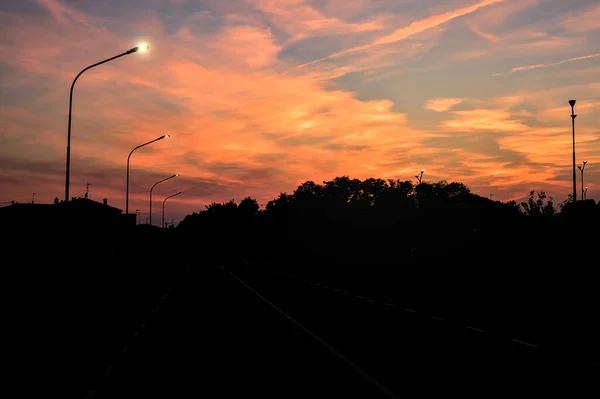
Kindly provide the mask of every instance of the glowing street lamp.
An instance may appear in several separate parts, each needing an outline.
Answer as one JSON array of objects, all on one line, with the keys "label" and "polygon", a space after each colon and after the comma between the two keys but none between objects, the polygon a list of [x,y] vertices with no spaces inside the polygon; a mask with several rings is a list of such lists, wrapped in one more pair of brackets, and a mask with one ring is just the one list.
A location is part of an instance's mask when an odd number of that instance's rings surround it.
[{"label": "glowing street lamp", "polygon": [[584,170],[587,163],[588,162],[584,160],[583,162],[583,166],[579,165],[578,166],[579,171],[580,169],[581,175],[582,195],[582,199],[585,199],[584,194]]},{"label": "glowing street lamp", "polygon": [[69,193],[70,171],[70,150],[71,132],[72,106],[73,92],[74,86],[78,78],[86,71],[92,68],[108,62],[126,55],[134,53],[138,51],[145,51],[149,50],[149,46],[145,45],[139,45],[123,53],[99,62],[89,66],[85,68],[77,74],[72,83],[70,91],[68,122],[67,152],[66,155],[66,172],[65,195],[65,201],[69,201]]},{"label": "glowing street lamp", "polygon": [[175,174],[171,176],[161,180],[157,182],[151,187],[150,192],[150,199],[149,220],[149,224],[152,225],[152,192],[155,186],[163,182],[178,176],[180,174]]},{"label": "glowing street lamp", "polygon": [[164,221],[165,209],[165,202],[170,198],[174,197],[183,193],[182,191],[179,192],[165,198],[162,205],[162,226],[164,229],[165,225]]},{"label": "glowing street lamp", "polygon": [[126,214],[128,214],[128,204],[129,184],[129,172],[130,158],[132,154],[135,150],[139,148],[160,140],[171,137],[169,136],[171,135],[164,135],[162,136],[133,148],[129,154],[127,160],[127,167],[126,188]]},{"label": "glowing street lamp", "polygon": [[586,185],[584,193],[584,199],[587,199],[587,194],[588,188]]}]

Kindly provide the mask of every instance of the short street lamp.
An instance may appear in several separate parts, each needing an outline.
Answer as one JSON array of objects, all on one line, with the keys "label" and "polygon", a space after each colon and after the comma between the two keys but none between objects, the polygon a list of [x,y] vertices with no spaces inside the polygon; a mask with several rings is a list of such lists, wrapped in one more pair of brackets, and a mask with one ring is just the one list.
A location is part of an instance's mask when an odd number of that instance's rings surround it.
[{"label": "short street lamp", "polygon": [[162,226],[164,229],[165,225],[164,219],[165,213],[165,202],[170,198],[174,197],[183,193],[182,191],[179,192],[165,198],[162,205]]},{"label": "short street lamp", "polygon": [[578,169],[579,169],[581,173],[581,177],[582,195],[582,199],[586,199],[584,197],[584,172],[587,162],[585,159],[582,166],[580,165],[578,165]]},{"label": "short street lamp", "polygon": [[178,176],[178,174],[175,174],[171,176],[161,180],[157,182],[151,187],[150,192],[150,200],[149,219],[149,224],[152,225],[152,192],[155,186],[163,182]]},{"label": "short street lamp", "polygon": [[129,172],[130,158],[132,154],[135,150],[139,148],[160,140],[170,137],[170,135],[164,135],[162,136],[133,148],[129,154],[127,160],[127,166],[126,187],[126,214],[128,214],[128,205],[129,185]]}]

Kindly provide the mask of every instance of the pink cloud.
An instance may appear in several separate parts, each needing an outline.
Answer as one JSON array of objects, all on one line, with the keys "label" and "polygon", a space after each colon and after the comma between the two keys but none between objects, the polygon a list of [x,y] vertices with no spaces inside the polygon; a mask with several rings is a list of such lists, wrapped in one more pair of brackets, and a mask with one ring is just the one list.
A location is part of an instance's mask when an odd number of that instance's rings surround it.
[{"label": "pink cloud", "polygon": [[490,33],[483,32],[483,31],[476,26],[472,24],[469,24],[469,27],[473,33],[485,39],[494,43],[496,43],[500,41],[499,37]]},{"label": "pink cloud", "polygon": [[310,37],[328,34],[344,34],[382,30],[382,21],[379,19],[371,19],[363,22],[353,23],[348,23],[337,17],[326,16],[322,13],[310,5],[309,2],[302,0],[284,0],[275,2],[266,0],[251,0],[255,7],[270,17],[271,22],[284,31],[292,35],[291,42]]},{"label": "pink cloud", "polygon": [[562,26],[572,31],[580,33],[597,30],[600,30],[600,4],[595,6],[591,7],[583,12],[574,13],[566,16],[561,22]]},{"label": "pink cloud", "polygon": [[89,17],[73,8],[67,6],[58,0],[35,0],[39,5],[45,8],[60,25],[68,25],[74,22],[88,26],[93,26]]},{"label": "pink cloud", "polygon": [[274,39],[269,29],[260,29],[248,26],[233,26],[225,29],[215,40],[210,42],[211,47],[218,49],[220,56],[219,58],[227,61],[228,65],[240,62],[251,68],[259,68],[272,65],[277,61],[277,54],[281,48],[274,43]]}]

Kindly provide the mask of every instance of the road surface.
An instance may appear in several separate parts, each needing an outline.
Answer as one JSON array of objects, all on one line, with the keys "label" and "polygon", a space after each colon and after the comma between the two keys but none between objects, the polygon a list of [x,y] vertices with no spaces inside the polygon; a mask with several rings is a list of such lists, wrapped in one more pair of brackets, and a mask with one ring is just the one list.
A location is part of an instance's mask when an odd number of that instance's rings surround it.
[{"label": "road surface", "polygon": [[385,398],[394,397],[389,390],[342,358],[312,335],[255,294],[234,277],[216,265],[208,265],[188,270],[184,279],[170,291],[147,325],[133,332],[131,340],[124,345],[122,352],[91,385],[86,397],[95,399],[138,398],[158,397],[163,398],[184,398],[201,397],[220,398],[245,397],[268,398],[311,398],[316,397],[339,398]]}]

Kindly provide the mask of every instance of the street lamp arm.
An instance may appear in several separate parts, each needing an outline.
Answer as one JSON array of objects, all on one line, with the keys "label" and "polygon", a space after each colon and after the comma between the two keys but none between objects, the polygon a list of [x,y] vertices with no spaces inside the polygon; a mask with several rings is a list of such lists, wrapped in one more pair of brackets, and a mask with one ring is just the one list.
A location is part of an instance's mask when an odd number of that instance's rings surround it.
[{"label": "street lamp arm", "polygon": [[184,192],[179,192],[177,193],[172,195],[165,198],[163,202],[163,206],[165,202],[169,199],[178,195],[182,194]]},{"label": "street lamp arm", "polygon": [[139,145],[132,149],[130,153],[129,152],[128,161],[129,159],[129,158],[134,151],[142,147],[150,144],[159,140],[160,140],[166,136],[162,136],[160,137],[155,139],[140,145]]},{"label": "street lamp arm", "polygon": [[128,156],[128,159],[127,162],[129,166],[129,161],[131,156],[134,151],[142,147],[150,144],[157,141],[162,139],[166,137],[168,137],[168,135],[164,135],[155,139],[140,145],[132,149]]},{"label": "street lamp arm", "polygon": [[99,62],[91,65],[87,67],[80,71],[73,81],[71,87],[71,93],[73,92],[73,88],[78,78],[86,71],[92,68],[100,65],[113,60],[129,54],[131,54],[133,49],[132,49],[125,52]]},{"label": "street lamp arm", "polygon": [[178,175],[176,174],[173,175],[157,182],[151,187],[151,193],[153,189],[156,185],[157,185],[165,181],[175,177]]},{"label": "street lamp arm", "polygon": [[174,175],[168,177],[157,182],[151,187],[150,192],[150,202],[149,211],[150,209],[149,215],[150,223],[148,224],[152,225],[152,193],[155,186],[165,181],[178,176],[178,174],[174,174]]},{"label": "street lamp arm", "polygon": [[161,225],[164,229],[165,225],[164,221],[165,209],[165,204],[168,199],[184,193],[181,191],[165,198],[162,205],[162,221]]},{"label": "street lamp arm", "polygon": [[168,135],[164,135],[155,139],[140,145],[132,149],[128,156],[127,161],[127,167],[126,188],[126,214],[128,214],[128,203],[129,183],[129,172],[130,158],[132,154],[135,150],[139,148],[150,144],[163,139],[170,136]]}]

